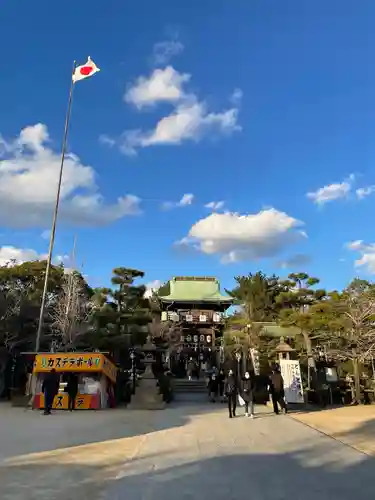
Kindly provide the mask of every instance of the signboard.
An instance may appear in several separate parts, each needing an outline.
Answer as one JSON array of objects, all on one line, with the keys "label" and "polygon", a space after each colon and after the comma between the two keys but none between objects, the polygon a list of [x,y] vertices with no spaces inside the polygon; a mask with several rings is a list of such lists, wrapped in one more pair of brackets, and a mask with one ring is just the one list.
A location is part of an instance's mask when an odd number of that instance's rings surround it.
[{"label": "signboard", "polygon": [[178,313],[172,313],[171,315],[171,319],[173,322],[177,322],[179,321],[179,317]]},{"label": "signboard", "polygon": [[329,383],[334,383],[338,382],[338,376],[337,369],[334,367],[325,367],[325,369],[326,381]]},{"label": "signboard", "polygon": [[34,368],[34,373],[41,373],[48,372],[54,369],[58,372],[102,372],[111,380],[115,383],[117,376],[117,368],[107,357],[99,353],[47,353],[45,354],[39,354],[35,357]]},{"label": "signboard", "polygon": [[114,383],[116,382],[117,376],[117,367],[104,356],[103,359],[103,363],[102,370],[105,375]]},{"label": "signboard", "polygon": [[260,374],[260,370],[259,353],[257,349],[253,348],[251,348],[250,351],[252,362],[253,367],[255,375],[259,375]]},{"label": "signboard", "polygon": [[298,404],[304,403],[304,399],[302,381],[299,362],[296,360],[286,360],[282,359],[284,360],[280,360],[280,367],[282,376],[284,381],[284,385],[285,397],[287,403],[300,403]]},{"label": "signboard", "polygon": [[48,372],[53,368],[58,372],[70,371],[81,372],[97,372],[102,370],[102,362],[104,357],[102,354],[92,353],[47,353],[45,354],[38,354],[35,359],[34,368],[34,372]]},{"label": "signboard", "polygon": [[[95,408],[95,404],[93,407],[93,401],[97,399],[95,396],[86,394],[78,395],[75,400],[76,404],[76,409],[90,409]],[[60,393],[54,398],[53,405],[53,409],[60,409],[64,410],[68,409],[68,393]],[[40,393],[38,407],[40,408],[44,408],[44,395]]]},{"label": "signboard", "polygon": [[219,348],[220,352],[220,363],[223,364],[224,364],[225,360],[225,356],[224,347],[220,346]]}]

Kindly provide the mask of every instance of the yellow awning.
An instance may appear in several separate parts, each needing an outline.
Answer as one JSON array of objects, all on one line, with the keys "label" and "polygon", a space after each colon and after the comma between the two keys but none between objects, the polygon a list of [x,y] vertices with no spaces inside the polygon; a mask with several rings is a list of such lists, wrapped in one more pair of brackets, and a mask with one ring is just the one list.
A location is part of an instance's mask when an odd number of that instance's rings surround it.
[{"label": "yellow awning", "polygon": [[103,372],[112,382],[116,382],[117,374],[117,368],[104,354],[98,353],[75,353],[49,353],[37,354],[35,358],[33,371],[36,373],[45,373],[54,369],[58,372]]}]

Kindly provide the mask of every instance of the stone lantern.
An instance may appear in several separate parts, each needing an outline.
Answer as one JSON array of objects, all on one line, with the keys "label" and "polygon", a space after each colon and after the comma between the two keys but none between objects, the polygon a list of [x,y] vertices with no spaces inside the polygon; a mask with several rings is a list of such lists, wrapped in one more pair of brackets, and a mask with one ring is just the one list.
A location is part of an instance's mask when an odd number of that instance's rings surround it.
[{"label": "stone lantern", "polygon": [[136,391],[135,395],[132,396],[130,404],[128,406],[129,409],[141,409],[150,410],[165,409],[166,404],[165,403],[157,385],[157,381],[152,370],[152,366],[156,359],[155,355],[156,351],[156,347],[152,340],[151,334],[149,335],[142,349],[144,353],[144,357],[145,371],[140,382],[140,384]]},{"label": "stone lantern", "polygon": [[290,345],[285,342],[284,337],[281,337],[279,343],[276,348],[276,352],[279,360],[283,360],[283,359],[287,360],[291,359],[291,355],[296,351]]}]

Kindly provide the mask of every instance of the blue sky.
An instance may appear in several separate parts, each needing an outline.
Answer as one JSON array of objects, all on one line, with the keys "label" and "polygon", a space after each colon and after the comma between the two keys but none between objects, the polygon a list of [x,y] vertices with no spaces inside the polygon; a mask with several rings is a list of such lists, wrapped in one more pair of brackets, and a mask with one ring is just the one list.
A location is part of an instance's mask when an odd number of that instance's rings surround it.
[{"label": "blue sky", "polygon": [[[133,2],[66,1],[58,10],[45,0],[34,2],[3,2],[0,19],[0,43],[3,48],[0,87],[0,260],[38,258],[47,252],[60,151],[72,62],[85,63],[89,54],[102,71],[75,86],[62,200],[55,247],[55,257],[68,255],[77,235],[77,262],[94,286],[107,283],[113,266],[129,266],[146,271],[146,282],[165,280],[174,275],[216,275],[225,287],[231,287],[233,276],[258,270],[283,275],[301,269],[321,278],[324,287],[340,288],[357,275],[370,278],[375,271],[375,239],[370,215],[375,207],[374,172],[375,142],[374,30],[375,2],[369,1],[254,0],[185,2],[140,0]],[[224,206],[205,207],[209,203],[222,201]]]}]

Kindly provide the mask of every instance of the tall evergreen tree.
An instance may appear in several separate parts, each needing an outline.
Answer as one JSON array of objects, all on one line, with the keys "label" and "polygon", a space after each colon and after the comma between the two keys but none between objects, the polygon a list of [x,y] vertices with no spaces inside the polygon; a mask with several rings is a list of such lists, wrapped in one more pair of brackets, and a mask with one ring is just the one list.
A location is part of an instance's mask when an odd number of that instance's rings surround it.
[{"label": "tall evergreen tree", "polygon": [[241,307],[248,322],[272,321],[276,319],[280,306],[276,299],[283,289],[278,277],[274,275],[269,277],[260,271],[254,274],[250,273],[246,276],[239,276],[235,277],[236,285],[233,290],[225,290],[229,295],[235,299],[235,303]]},{"label": "tall evergreen tree", "polygon": [[94,330],[87,340],[93,344],[98,348],[106,348],[112,350],[120,350],[135,345],[143,344],[147,335],[148,325],[151,320],[149,301],[144,297],[145,291],[145,286],[135,284],[135,280],[144,276],[143,272],[138,270],[121,267],[113,270],[112,284],[114,288],[103,288],[95,290],[93,298],[94,308],[92,318]]},{"label": "tall evergreen tree", "polygon": [[285,290],[278,296],[277,300],[282,306],[280,313],[280,321],[283,326],[293,326],[299,328],[304,341],[308,362],[309,371],[308,382],[309,386],[311,377],[314,385],[317,386],[316,371],[316,364],[313,350],[312,333],[315,329],[315,325],[312,319],[310,308],[326,297],[326,290],[313,288],[321,281],[318,278],[310,277],[307,273],[301,272],[299,273],[292,273],[288,275],[288,280],[283,283]]}]

